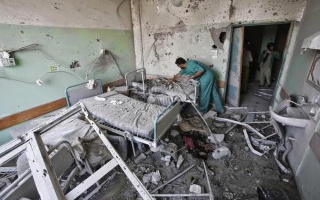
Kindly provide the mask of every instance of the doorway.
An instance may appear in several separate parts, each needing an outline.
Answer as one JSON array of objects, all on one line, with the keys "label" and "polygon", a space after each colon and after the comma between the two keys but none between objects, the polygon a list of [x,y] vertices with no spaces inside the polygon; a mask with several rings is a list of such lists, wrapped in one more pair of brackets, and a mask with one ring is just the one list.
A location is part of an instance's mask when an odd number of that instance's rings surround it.
[{"label": "doorway", "polygon": [[[255,103],[264,105],[266,110],[270,104],[273,97],[273,92],[279,78],[283,61],[285,60],[285,53],[291,33],[291,23],[287,23],[285,24],[264,25],[250,26],[234,27],[232,35],[231,49],[227,90],[227,96],[226,101],[233,106],[244,106],[248,107]],[[260,65],[259,60],[263,51],[267,49],[267,43],[274,43],[274,51],[280,52],[280,59],[275,59],[273,65],[271,73],[271,87],[259,87],[260,81]],[[245,55],[249,55],[244,53],[244,47],[246,47],[250,52],[252,56],[252,61],[248,64],[250,68],[243,69],[242,62],[249,59],[244,58]],[[248,75],[247,88],[246,92],[241,92],[241,89],[244,85],[244,77],[246,69],[248,69]]]}]

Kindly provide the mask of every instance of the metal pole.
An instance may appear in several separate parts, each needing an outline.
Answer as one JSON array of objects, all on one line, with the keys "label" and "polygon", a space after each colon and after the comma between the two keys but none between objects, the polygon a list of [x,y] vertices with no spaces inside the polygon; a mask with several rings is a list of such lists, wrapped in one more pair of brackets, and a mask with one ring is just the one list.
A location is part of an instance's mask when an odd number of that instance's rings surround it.
[{"label": "metal pole", "polygon": [[187,172],[196,165],[194,164],[192,165],[186,169],[182,172],[171,179],[167,181],[162,185],[159,186],[150,192],[151,193],[153,193],[157,191],[162,188],[168,184],[172,182]]}]

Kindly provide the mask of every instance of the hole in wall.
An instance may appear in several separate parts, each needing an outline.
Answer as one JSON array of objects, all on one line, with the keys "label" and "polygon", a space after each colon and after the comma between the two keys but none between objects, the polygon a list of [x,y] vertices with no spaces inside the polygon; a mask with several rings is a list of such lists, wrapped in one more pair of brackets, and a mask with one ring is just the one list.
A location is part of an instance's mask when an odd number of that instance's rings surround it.
[{"label": "hole in wall", "polygon": [[223,44],[224,44],[226,37],[226,32],[221,32],[219,36],[219,41]]}]

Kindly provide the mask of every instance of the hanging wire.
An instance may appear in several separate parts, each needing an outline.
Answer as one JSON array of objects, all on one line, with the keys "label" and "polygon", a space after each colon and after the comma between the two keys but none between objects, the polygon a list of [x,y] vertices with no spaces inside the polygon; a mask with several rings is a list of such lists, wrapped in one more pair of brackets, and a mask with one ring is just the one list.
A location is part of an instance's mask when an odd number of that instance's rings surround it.
[{"label": "hanging wire", "polygon": [[45,58],[53,62],[57,65],[58,65],[68,71],[71,75],[75,76],[80,79],[80,80],[85,82],[85,80],[79,76],[79,75],[68,68],[59,63],[55,60],[42,52],[41,50],[37,49],[36,48],[36,52],[40,54]]},{"label": "hanging wire", "polygon": [[0,77],[2,79],[7,79],[8,80],[20,82],[30,84],[36,84],[36,82],[32,81],[34,82],[29,81],[25,81],[11,78],[4,77]]}]

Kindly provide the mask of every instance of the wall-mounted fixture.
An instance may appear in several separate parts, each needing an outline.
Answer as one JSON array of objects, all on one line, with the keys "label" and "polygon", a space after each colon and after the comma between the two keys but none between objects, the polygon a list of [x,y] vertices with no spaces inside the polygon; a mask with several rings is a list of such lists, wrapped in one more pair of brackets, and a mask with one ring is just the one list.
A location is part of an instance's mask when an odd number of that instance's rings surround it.
[{"label": "wall-mounted fixture", "polygon": [[3,67],[11,66],[15,66],[15,61],[13,57],[13,53],[19,51],[29,49],[37,46],[39,44],[33,44],[29,45],[26,46],[22,47],[21,47],[17,49],[5,50],[0,50],[0,66]]},{"label": "wall-mounted fixture", "polygon": [[303,50],[304,51],[308,50],[306,49],[311,49],[320,50],[320,31],[310,36],[305,39],[304,39],[303,43],[301,47]]},{"label": "wall-mounted fixture", "polygon": [[15,61],[13,57],[12,58],[12,54],[9,54],[9,53],[5,51],[1,51],[0,54],[0,67],[15,66]]},{"label": "wall-mounted fixture", "polygon": [[313,60],[309,73],[307,78],[307,82],[313,86],[320,91],[320,50],[317,50],[317,51]]}]

